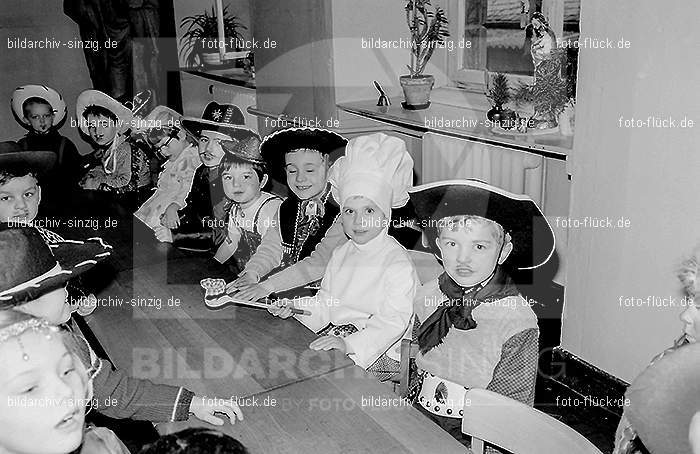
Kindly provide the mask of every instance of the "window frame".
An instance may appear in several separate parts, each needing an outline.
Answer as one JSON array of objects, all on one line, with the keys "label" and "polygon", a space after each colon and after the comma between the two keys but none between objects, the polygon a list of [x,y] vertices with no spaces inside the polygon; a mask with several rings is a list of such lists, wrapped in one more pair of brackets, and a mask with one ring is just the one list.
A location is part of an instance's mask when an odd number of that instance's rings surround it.
[{"label": "window frame", "polygon": [[[486,73],[491,74],[488,70],[467,69],[463,68],[464,58],[464,52],[462,48],[457,52],[448,52],[446,58],[446,65],[448,81],[447,87],[455,87],[472,92],[483,93],[486,89]],[[450,36],[462,40],[465,35],[465,28],[466,0],[447,0],[447,12],[448,18],[452,18],[448,23]],[[564,11],[563,4],[564,0],[542,0],[542,11],[548,16],[547,12],[560,14],[555,20],[550,19],[550,25],[558,38],[562,38]],[[506,73],[512,83],[517,84],[521,82],[530,85],[534,83],[533,76],[528,76],[510,73]]]}]

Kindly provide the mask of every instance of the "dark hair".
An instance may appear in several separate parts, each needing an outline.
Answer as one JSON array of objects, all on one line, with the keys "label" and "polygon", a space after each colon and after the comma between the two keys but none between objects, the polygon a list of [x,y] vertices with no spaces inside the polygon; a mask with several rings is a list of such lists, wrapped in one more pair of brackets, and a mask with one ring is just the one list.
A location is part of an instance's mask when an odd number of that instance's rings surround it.
[{"label": "dark hair", "polygon": [[33,104],[42,104],[48,106],[50,111],[53,113],[53,108],[51,104],[45,99],[40,97],[30,97],[25,100],[22,105],[22,110],[25,117],[27,116],[29,106]]},{"label": "dark hair", "polygon": [[103,116],[108,118],[116,123],[118,120],[117,116],[113,112],[106,108],[101,106],[95,105],[91,105],[86,107],[82,114],[82,117],[87,120],[89,115],[99,116]]},{"label": "dark hair", "polygon": [[8,166],[0,167],[0,185],[4,185],[8,183],[11,179],[16,178],[20,178],[29,175],[33,177],[38,180],[38,177],[35,171],[29,165],[23,164],[13,164]]},{"label": "dark hair", "polygon": [[220,169],[222,173],[227,170],[234,166],[247,166],[251,167],[255,171],[259,179],[262,183],[263,178],[267,173],[266,167],[264,163],[260,164],[255,164],[245,160],[235,155],[230,153],[226,153],[222,159],[220,166]]},{"label": "dark hair", "polygon": [[237,440],[225,434],[214,430],[202,428],[188,428],[172,434],[162,436],[153,443],[144,447],[139,454],[248,454],[248,450]]}]

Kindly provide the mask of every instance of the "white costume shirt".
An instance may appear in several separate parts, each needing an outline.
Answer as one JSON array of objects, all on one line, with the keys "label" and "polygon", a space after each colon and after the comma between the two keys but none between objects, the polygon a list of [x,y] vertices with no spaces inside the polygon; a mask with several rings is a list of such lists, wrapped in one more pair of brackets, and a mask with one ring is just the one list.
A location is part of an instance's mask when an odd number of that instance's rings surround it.
[{"label": "white costume shirt", "polygon": [[335,325],[353,324],[359,331],[344,338],[353,353],[348,355],[357,365],[367,369],[384,353],[392,359],[399,360],[400,341],[413,315],[413,301],[419,281],[412,261],[406,250],[384,229],[377,237],[362,246],[351,240],[334,250],[321,283],[321,288],[316,296],[303,298],[294,305],[312,312],[311,316],[296,315],[296,318],[316,333],[331,323]]}]

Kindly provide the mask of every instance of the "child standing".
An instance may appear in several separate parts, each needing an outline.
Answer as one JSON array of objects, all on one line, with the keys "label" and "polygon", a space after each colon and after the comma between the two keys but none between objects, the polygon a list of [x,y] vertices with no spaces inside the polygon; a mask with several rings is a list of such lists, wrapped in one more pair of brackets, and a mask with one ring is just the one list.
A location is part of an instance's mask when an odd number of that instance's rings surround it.
[{"label": "child standing", "polygon": [[[399,371],[399,343],[411,320],[413,299],[419,282],[412,262],[405,248],[387,233],[392,205],[404,204],[408,198],[407,189],[411,186],[413,162],[402,140],[380,133],[353,139],[348,143],[345,156],[338,159],[331,169],[330,179],[335,199],[341,201],[341,216],[344,232],[351,239],[334,251],[323,278],[320,291],[313,297],[295,299],[291,303],[294,307],[310,309],[312,316],[296,316],[308,328],[322,336],[310,344],[310,348],[317,350],[336,349],[348,354],[355,363],[371,372],[380,380],[386,380]],[[269,312],[285,318],[291,316],[290,300],[281,300]]]},{"label": "child standing", "polygon": [[[276,269],[284,269],[309,256],[325,236],[324,248],[329,254],[337,246],[347,240],[340,223],[336,222],[339,212],[338,204],[330,197],[330,186],[328,179],[330,155],[344,149],[348,140],[333,131],[313,128],[292,128],[273,133],[265,138],[261,145],[261,152],[266,161],[281,181],[286,181],[291,192],[288,198],[281,204],[278,215],[273,219],[273,228],[268,230],[256,252],[247,264],[243,272],[230,286],[241,287],[257,283],[260,279]],[[261,298],[247,288],[240,293],[239,298]],[[290,294],[310,296],[311,291],[296,288]],[[318,273],[321,277],[326,265],[324,261]]]},{"label": "child standing", "polygon": [[73,142],[58,132],[66,115],[66,105],[61,95],[53,89],[42,85],[26,85],[18,88],[12,93],[11,104],[14,115],[22,125],[29,130],[27,134],[17,142],[23,151],[52,151],[56,156],[56,163],[44,184],[47,194],[66,193],[78,189],[78,183],[83,175],[82,160]]},{"label": "child standing", "polygon": [[167,216],[177,215],[177,208],[168,213],[169,206],[184,207],[186,198],[192,188],[195,172],[201,165],[195,138],[181,127],[182,116],[170,108],[163,106],[158,106],[143,119],[146,126],[146,139],[156,152],[167,159],[158,178],[157,187],[153,195],[133,214],[155,232],[157,238],[161,241],[168,242],[172,241],[171,231],[162,225],[163,219]]},{"label": "child standing", "polygon": [[420,223],[435,255],[443,263],[444,273],[419,288],[414,301],[419,347],[415,365],[422,371],[416,407],[467,447],[471,440],[461,432],[461,426],[465,394],[470,387],[488,389],[529,405],[533,405],[538,353],[538,330],[537,319],[529,304],[521,295],[503,266],[505,262],[520,269],[536,268],[548,260],[554,249],[554,237],[547,220],[532,200],[474,180],[455,180],[426,184],[409,190]]},{"label": "child standing", "polygon": [[236,274],[240,272],[261,243],[261,239],[272,225],[281,203],[282,199],[275,195],[262,191],[268,180],[264,161],[260,153],[260,140],[254,137],[239,142],[223,141],[222,145],[226,153],[220,166],[223,189],[231,205],[228,211],[227,238],[218,248],[215,259],[221,263],[228,262]]}]

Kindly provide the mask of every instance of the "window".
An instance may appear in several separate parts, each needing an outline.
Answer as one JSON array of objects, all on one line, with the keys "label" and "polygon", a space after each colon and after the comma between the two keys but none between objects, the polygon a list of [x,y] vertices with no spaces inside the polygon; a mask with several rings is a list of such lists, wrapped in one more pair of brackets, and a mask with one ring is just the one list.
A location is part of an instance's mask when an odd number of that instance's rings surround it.
[{"label": "window", "polygon": [[[449,0],[448,9],[448,17],[450,21],[450,33],[453,40],[462,40],[465,44],[457,51],[450,53],[448,57],[448,74],[453,83],[458,86],[483,91],[484,71],[508,73],[512,82],[522,81],[531,82],[534,69],[530,52],[532,28],[529,24],[532,14],[540,10],[546,17],[559,42],[578,40],[579,30],[580,0]],[[575,79],[578,49],[570,44],[567,48],[567,64],[566,73]]]}]

